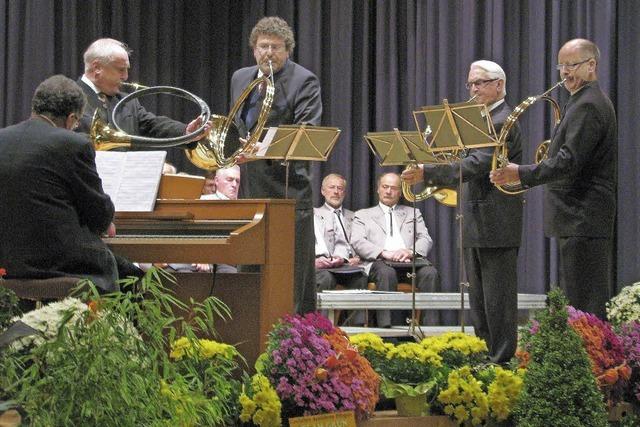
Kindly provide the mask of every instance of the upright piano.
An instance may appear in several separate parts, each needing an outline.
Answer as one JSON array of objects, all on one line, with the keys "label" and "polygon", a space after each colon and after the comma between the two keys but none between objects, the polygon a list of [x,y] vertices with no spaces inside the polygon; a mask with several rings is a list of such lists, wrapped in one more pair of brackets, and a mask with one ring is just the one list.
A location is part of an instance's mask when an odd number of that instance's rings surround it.
[{"label": "upright piano", "polygon": [[231,310],[232,320],[225,323],[217,322],[215,327],[225,342],[236,345],[250,365],[265,348],[266,335],[278,318],[293,311],[293,279],[295,200],[260,199],[234,200],[178,200],[158,199],[153,212],[117,212],[115,219],[117,237],[104,239],[112,250],[132,261],[148,263],[195,263],[260,265],[260,273],[217,274],[207,273],[177,273],[176,295],[186,303],[191,298],[197,301],[213,295],[221,299]]}]

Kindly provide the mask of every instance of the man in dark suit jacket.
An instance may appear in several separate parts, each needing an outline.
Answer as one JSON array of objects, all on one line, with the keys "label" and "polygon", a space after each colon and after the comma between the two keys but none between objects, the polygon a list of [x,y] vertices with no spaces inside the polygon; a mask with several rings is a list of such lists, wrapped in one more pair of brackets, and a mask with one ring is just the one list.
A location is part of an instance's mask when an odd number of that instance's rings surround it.
[{"label": "man in dark suit jacket", "polygon": [[583,39],[574,39],[564,44],[558,54],[558,67],[566,89],[571,93],[562,121],[555,129],[549,149],[549,157],[538,164],[528,165],[511,164],[492,173],[492,181],[501,184],[519,180],[526,188],[547,183],[544,199],[544,226],[546,235],[557,239],[559,252],[560,286],[567,295],[570,303],[578,309],[592,313],[602,318],[606,316],[605,305],[610,297],[612,285],[612,267],[613,235],[616,207],[617,147],[617,128],[615,111],[609,98],[600,90],[597,80],[597,67],[600,57],[599,49],[593,42]]},{"label": "man in dark suit jacket", "polygon": [[94,150],[89,140],[83,135],[70,131],[77,125],[85,103],[85,97],[81,89],[70,79],[59,75],[51,77],[40,84],[33,97],[31,118],[21,123],[0,130],[0,199],[2,203],[0,210],[0,266],[6,268],[8,278],[42,279],[65,276],[90,278],[99,288],[109,291],[115,290],[118,274],[114,257],[100,238],[110,227],[114,212],[114,207],[108,195],[103,192],[101,181],[96,171]]},{"label": "man in dark suit jacket", "polygon": [[[118,102],[128,94],[121,91],[121,86],[128,78],[128,71],[130,67],[129,58],[130,51],[124,43],[110,38],[103,38],[95,41],[88,47],[84,54],[85,73],[77,82],[84,92],[87,98],[87,105],[77,130],[85,133],[89,133],[94,113],[98,112],[100,118],[114,129],[111,114]],[[198,118],[187,125],[163,116],[158,116],[146,110],[136,98],[123,106],[116,118],[117,123],[125,133],[132,135],[146,136],[159,138],[174,137],[189,133],[197,129],[202,124]]]},{"label": "man in dark suit jacket", "polygon": [[[496,188],[489,180],[489,173],[492,167],[493,147],[470,150],[467,156],[457,162],[439,165],[424,165],[424,169],[410,170],[402,175],[413,183],[424,179],[426,185],[457,186],[461,169],[464,183],[462,189],[463,211],[463,243],[466,270],[469,282],[469,293],[472,323],[476,334],[487,342],[491,359],[495,364],[509,361],[515,353],[517,342],[517,257],[521,239],[523,200],[519,195],[507,195]],[[498,134],[512,109],[505,101],[506,89],[506,76],[502,68],[494,62],[482,60],[471,63],[467,85],[471,96],[476,96],[475,101],[487,106],[495,129]],[[506,142],[510,161],[521,162],[522,137],[517,123],[510,131]]]},{"label": "man in dark suit jacket", "polygon": [[[250,43],[257,65],[240,69],[233,74],[231,82],[231,100],[233,105],[248,85],[255,79],[263,75],[273,79],[275,86],[275,94],[266,127],[286,124],[303,124],[320,125],[322,110],[319,80],[313,73],[289,59],[295,45],[292,29],[279,17],[265,17],[258,22],[251,32]],[[289,166],[288,187],[288,197],[296,200],[294,290],[295,310],[299,313],[314,311],[316,302],[313,234],[314,236],[311,175],[308,161],[292,161]],[[249,162],[243,165],[242,195],[246,198],[285,198],[286,168],[277,161],[265,160]],[[257,87],[234,120],[242,137],[251,132],[255,124],[256,108],[260,107],[262,101]]]}]

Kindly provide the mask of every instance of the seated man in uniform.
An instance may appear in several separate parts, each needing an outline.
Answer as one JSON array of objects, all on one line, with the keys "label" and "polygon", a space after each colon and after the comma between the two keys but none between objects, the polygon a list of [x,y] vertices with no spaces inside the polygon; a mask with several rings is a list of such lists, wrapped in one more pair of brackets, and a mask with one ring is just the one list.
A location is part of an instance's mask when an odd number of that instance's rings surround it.
[{"label": "seated man in uniform", "polygon": [[[406,274],[411,271],[413,255],[414,208],[398,204],[401,193],[401,179],[397,173],[387,173],[379,177],[377,192],[379,199],[379,204],[373,207],[356,211],[351,233],[351,243],[357,254],[366,262],[365,267],[368,274],[368,280],[375,283],[378,290],[385,291],[396,291],[399,280],[405,282],[410,282]],[[439,287],[439,278],[437,270],[426,258],[433,244],[421,214],[417,211],[415,248],[416,260],[416,290],[422,292],[435,292]],[[388,310],[377,310],[378,327],[388,327],[394,324],[406,324],[401,312],[393,312],[393,320]]]},{"label": "seated man in uniform", "polygon": [[[346,185],[346,180],[338,174],[329,174],[323,179],[321,190],[325,203],[320,207],[314,208],[314,219],[316,258],[315,262],[316,274],[316,288],[318,292],[335,288],[337,284],[352,289],[365,289],[367,284],[367,278],[360,259],[355,253],[350,243],[350,234],[354,213],[341,207],[345,197]],[[353,324],[364,324],[364,319],[362,311],[353,315]]]},{"label": "seated man in uniform", "polygon": [[101,238],[102,233],[116,234],[113,224],[114,206],[108,195],[103,191],[102,182],[96,170],[94,148],[86,135],[73,132],[84,110],[86,98],[81,88],[73,81],[62,75],[56,75],[45,80],[37,88],[32,100],[32,114],[28,120],[0,130],[0,198],[2,205],[0,212],[0,265],[6,269],[7,279],[44,279],[67,276],[90,279],[97,287],[105,291],[117,290],[116,280],[124,275],[139,275],[140,270],[121,258],[119,263]]}]

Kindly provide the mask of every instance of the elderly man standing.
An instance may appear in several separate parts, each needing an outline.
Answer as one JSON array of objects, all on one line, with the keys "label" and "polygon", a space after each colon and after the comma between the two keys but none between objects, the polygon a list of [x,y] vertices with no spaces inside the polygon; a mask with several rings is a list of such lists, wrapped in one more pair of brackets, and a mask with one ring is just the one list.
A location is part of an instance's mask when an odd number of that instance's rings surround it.
[{"label": "elderly man standing", "polygon": [[[84,114],[81,119],[77,131],[89,133],[93,116],[96,111],[104,122],[111,124],[111,114],[116,105],[126,94],[121,91],[121,86],[128,78],[128,72],[130,67],[129,56],[130,52],[125,44],[115,39],[103,38],[95,41],[88,47],[84,54],[85,73],[77,82],[86,95],[88,104]],[[199,117],[187,125],[163,116],[158,116],[146,110],[136,98],[123,107],[116,119],[120,127],[128,134],[155,137],[160,138],[178,136],[195,131],[202,124]]]},{"label": "elderly man standing", "polygon": [[[491,360],[495,363],[507,363],[515,353],[517,342],[517,259],[521,238],[523,203],[521,196],[502,193],[489,180],[494,147],[470,150],[467,156],[458,161],[449,164],[427,165],[417,169],[405,171],[402,177],[412,184],[423,180],[427,185],[456,186],[461,172],[464,183],[462,190],[463,198],[463,244],[467,276],[470,284],[469,291],[471,319],[476,335],[485,340],[488,346]],[[470,96],[475,96],[475,102],[486,105],[497,133],[513,109],[505,102],[506,90],[506,77],[502,68],[494,62],[483,60],[471,63],[467,83]],[[522,137],[517,123],[510,131],[507,140],[510,161],[520,162],[522,153]]]},{"label": "elderly man standing", "polygon": [[564,44],[558,54],[558,68],[565,87],[571,95],[565,107],[564,117],[554,132],[549,148],[548,157],[538,164],[522,165],[511,163],[502,169],[492,172],[491,181],[497,184],[503,184],[519,180],[525,188],[546,184],[544,196],[544,227],[546,236],[557,238],[559,254],[559,284],[568,297],[570,304],[578,309],[592,313],[604,319],[606,315],[606,303],[611,295],[613,274],[612,268],[614,230],[616,206],[617,159],[617,124],[615,111],[610,100],[600,89],[597,79],[597,68],[600,61],[600,51],[593,42],[583,39],[574,39]]},{"label": "elderly man standing", "polygon": [[213,180],[213,184],[216,190],[214,193],[201,195],[201,199],[216,200],[234,200],[238,199],[238,193],[240,185],[240,179],[241,175],[239,166],[235,165],[227,168],[223,168],[216,170]]},{"label": "elderly man standing", "polygon": [[[373,207],[356,211],[352,228],[351,242],[357,254],[366,262],[365,267],[368,272],[368,280],[375,283],[379,291],[396,291],[399,277],[406,282],[406,275],[412,268],[414,237],[414,208],[398,204],[401,193],[401,180],[399,174],[387,173],[379,177],[377,192],[379,199],[379,204]],[[420,211],[416,211],[415,237],[416,271],[416,290],[422,292],[435,292],[439,287],[439,278],[437,270],[426,258],[433,244]],[[394,314],[394,320],[388,310],[377,310],[378,327],[388,327],[394,324],[404,324],[400,314]]]},{"label": "elderly man standing", "polygon": [[[321,125],[322,107],[319,80],[314,74],[289,58],[295,46],[293,31],[285,21],[278,17],[265,17],[258,22],[251,32],[249,43],[256,61],[256,65],[240,69],[233,74],[231,82],[231,100],[233,105],[248,85],[255,79],[266,75],[275,83],[275,94],[266,126],[278,126],[282,124],[302,124]],[[286,186],[288,181],[288,198],[296,199],[295,232],[294,288],[294,301],[296,313],[314,312],[316,300],[313,238],[314,234],[311,177],[309,161],[291,161],[289,168],[283,167],[279,161],[261,160],[243,164],[243,196],[251,198],[285,198]],[[256,88],[234,120],[242,136],[253,132],[263,95],[260,88]]]}]

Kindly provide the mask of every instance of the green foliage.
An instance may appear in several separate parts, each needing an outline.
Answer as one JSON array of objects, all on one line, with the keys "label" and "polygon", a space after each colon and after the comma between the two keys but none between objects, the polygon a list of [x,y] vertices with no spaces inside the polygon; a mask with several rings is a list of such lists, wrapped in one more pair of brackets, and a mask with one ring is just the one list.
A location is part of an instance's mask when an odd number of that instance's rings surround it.
[{"label": "green foliage", "polygon": [[18,305],[18,298],[15,293],[11,290],[0,285],[0,332],[2,331],[11,325],[11,320],[12,318],[21,314]]},{"label": "green foliage", "polygon": [[234,409],[227,399],[233,399],[228,380],[231,364],[218,371],[212,369],[201,375],[197,362],[176,364],[169,358],[168,349],[178,333],[195,341],[197,334],[214,334],[214,317],[229,317],[228,308],[213,296],[201,303],[195,303],[188,320],[180,316],[189,312],[188,307],[177,299],[160,282],[174,279],[163,271],[153,269],[137,283],[132,279],[120,282],[122,292],[99,296],[95,287],[87,283],[81,284],[79,289],[88,289],[79,296],[83,301],[93,301],[93,309],[76,321],[65,319],[56,337],[25,354],[11,354],[0,361],[0,376],[9,396],[20,404],[27,414],[30,426],[48,426],[99,425],[103,426],[220,425],[232,418]]},{"label": "green foliage", "polygon": [[567,301],[561,291],[556,290],[549,293],[549,307],[539,316],[540,326],[538,333],[532,336],[530,340],[531,360],[524,378],[524,384],[515,413],[518,426],[538,426],[542,427],[555,426],[571,427],[608,426],[607,415],[602,395],[598,389],[593,375],[588,357],[577,334],[567,324]]}]

